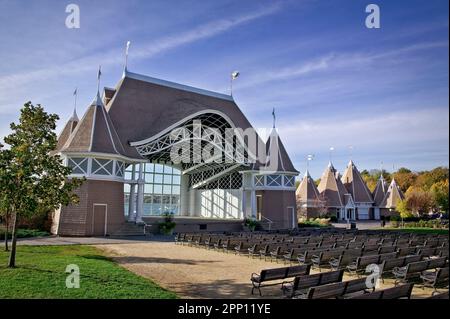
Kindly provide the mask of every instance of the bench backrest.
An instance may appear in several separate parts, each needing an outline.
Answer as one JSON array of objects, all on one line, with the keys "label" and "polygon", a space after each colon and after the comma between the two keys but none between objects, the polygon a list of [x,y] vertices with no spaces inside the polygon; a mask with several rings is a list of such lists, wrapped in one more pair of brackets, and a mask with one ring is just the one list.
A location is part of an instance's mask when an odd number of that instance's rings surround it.
[{"label": "bench backrest", "polygon": [[446,266],[447,262],[446,261],[446,257],[439,257],[441,258],[432,259],[428,260],[427,269],[441,268]]},{"label": "bench backrest", "polygon": [[412,283],[408,283],[406,284],[400,285],[395,287],[377,291],[371,293],[365,294],[358,296],[353,297],[352,299],[393,299],[406,298],[410,298],[411,294],[414,284]]},{"label": "bench backrest", "polygon": [[288,267],[288,270],[286,274],[286,278],[289,278],[303,275],[307,275],[310,273],[311,265],[309,264],[305,264],[307,265],[300,265]]}]

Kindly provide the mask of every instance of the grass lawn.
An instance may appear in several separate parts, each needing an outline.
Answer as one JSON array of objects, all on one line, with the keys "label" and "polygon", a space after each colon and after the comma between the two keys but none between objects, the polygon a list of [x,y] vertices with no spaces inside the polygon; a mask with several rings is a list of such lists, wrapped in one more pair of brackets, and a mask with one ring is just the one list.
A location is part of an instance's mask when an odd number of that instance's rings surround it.
[{"label": "grass lawn", "polygon": [[[9,254],[2,249],[0,253],[0,299],[7,298],[99,298],[105,299],[112,298],[176,298],[175,294],[160,287],[148,279],[140,277],[125,269],[106,257],[102,252],[94,247],[77,245],[79,246],[19,246],[16,262],[17,268],[11,269],[6,267]],[[67,275],[65,269],[68,264],[77,264],[80,269],[80,288],[67,289],[65,284]]]},{"label": "grass lawn", "polygon": [[449,230],[447,229],[424,228],[417,227],[407,227],[403,228],[379,228],[383,230],[388,230],[406,232],[421,234],[449,234]]}]

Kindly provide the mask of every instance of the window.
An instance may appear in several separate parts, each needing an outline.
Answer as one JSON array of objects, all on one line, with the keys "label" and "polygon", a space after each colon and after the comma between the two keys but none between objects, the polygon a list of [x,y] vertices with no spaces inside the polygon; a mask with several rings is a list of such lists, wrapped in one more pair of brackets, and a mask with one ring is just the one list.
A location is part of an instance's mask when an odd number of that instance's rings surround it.
[{"label": "window", "polygon": [[93,158],[92,161],[92,174],[97,175],[113,175],[113,161],[111,160],[103,159],[99,159]]},{"label": "window", "polygon": [[284,186],[289,187],[294,187],[295,185],[295,178],[296,177],[292,176],[285,175],[284,178]]},{"label": "window", "polygon": [[267,186],[282,186],[282,176],[280,175],[267,175]]},{"label": "window", "polygon": [[120,161],[116,161],[116,176],[121,177],[125,176],[124,175],[124,166],[125,166],[123,162]]},{"label": "window", "polygon": [[[177,214],[180,200],[181,171],[166,165],[160,164],[146,163],[145,166],[144,176],[145,180],[144,189],[144,215],[160,215],[166,212]],[[133,170],[131,165],[126,168],[125,175],[126,176]],[[129,194],[129,187],[124,188],[124,192]],[[137,192],[137,186],[134,191]],[[136,171],[138,171],[138,167],[136,167]]]},{"label": "window", "polygon": [[256,175],[254,178],[254,182],[255,186],[264,186],[264,175]]},{"label": "window", "polygon": [[69,158],[68,161],[68,168],[69,166],[72,170],[72,174],[87,174],[88,166],[88,159],[86,158]]}]

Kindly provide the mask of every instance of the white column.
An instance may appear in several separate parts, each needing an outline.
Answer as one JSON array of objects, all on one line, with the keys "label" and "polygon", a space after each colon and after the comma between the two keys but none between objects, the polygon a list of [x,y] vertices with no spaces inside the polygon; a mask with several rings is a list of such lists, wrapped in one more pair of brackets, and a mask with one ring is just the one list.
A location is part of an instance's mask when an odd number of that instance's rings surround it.
[{"label": "white column", "polygon": [[[129,206],[128,209],[128,221],[133,222],[136,220],[135,211],[135,203],[136,205],[135,198],[135,186],[134,182],[130,184]],[[133,182],[135,179],[135,173],[136,169],[135,168],[135,164],[132,164],[132,169],[131,178]]]},{"label": "white column", "polygon": [[246,211],[246,192],[243,187],[242,192],[241,206],[241,210],[242,216],[241,216],[244,220],[247,216]]},{"label": "white column", "polygon": [[179,212],[179,216],[188,216],[189,214],[189,195],[188,191],[189,185],[189,175],[185,174],[181,174],[180,187],[180,197]]},{"label": "white column", "polygon": [[252,189],[251,192],[251,200],[250,198],[251,204],[251,217],[255,219],[256,219],[256,193],[255,189]]},{"label": "white column", "polygon": [[136,223],[140,223],[144,221],[142,219],[143,213],[143,208],[144,190],[144,186],[145,182],[144,177],[144,164],[140,162],[139,167],[139,174],[137,182],[138,185],[137,190],[136,221]]}]

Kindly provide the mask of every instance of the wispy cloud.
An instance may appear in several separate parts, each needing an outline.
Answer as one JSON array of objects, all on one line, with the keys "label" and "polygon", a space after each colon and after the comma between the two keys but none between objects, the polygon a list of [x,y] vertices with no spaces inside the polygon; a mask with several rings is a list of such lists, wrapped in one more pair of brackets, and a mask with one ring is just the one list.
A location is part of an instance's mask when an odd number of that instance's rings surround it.
[{"label": "wispy cloud", "polygon": [[331,119],[327,118],[306,120],[299,118],[294,120],[280,128],[280,134],[290,150],[294,153],[308,152],[321,152],[331,145],[337,148],[345,148],[350,144],[362,150],[372,150],[377,149],[385,151],[406,147],[410,145],[435,145],[439,149],[443,146],[442,141],[448,141],[449,119],[448,121],[449,112],[448,108],[432,108],[424,107],[419,110],[407,110],[399,112],[391,112],[369,117],[354,117],[348,114],[344,117]]},{"label": "wispy cloud", "polygon": [[367,67],[376,62],[382,59],[392,58],[401,55],[406,55],[415,51],[431,49],[443,47],[448,47],[448,42],[440,41],[436,42],[425,42],[381,52],[349,52],[337,53],[331,52],[322,56],[300,64],[259,72],[248,77],[248,79],[242,79],[242,83],[238,85],[240,89],[255,86],[268,82],[286,79],[290,79],[305,76],[323,71],[333,71],[340,68],[358,67],[362,66]]},{"label": "wispy cloud", "polygon": [[[158,39],[142,47],[136,42],[136,49],[133,50],[132,55],[133,59],[145,59],[169,50],[205,39],[213,37],[239,26],[252,21],[278,12],[281,8],[281,4],[277,3],[268,7],[233,18],[216,20],[203,24],[183,33],[169,36]],[[117,48],[106,54],[97,54],[80,58],[64,64],[57,66],[8,75],[0,77],[0,96],[5,95],[6,91],[10,88],[21,86],[34,81],[40,81],[58,76],[72,74],[79,74],[94,69],[100,64],[104,66],[119,64],[123,62],[123,49]]]}]

